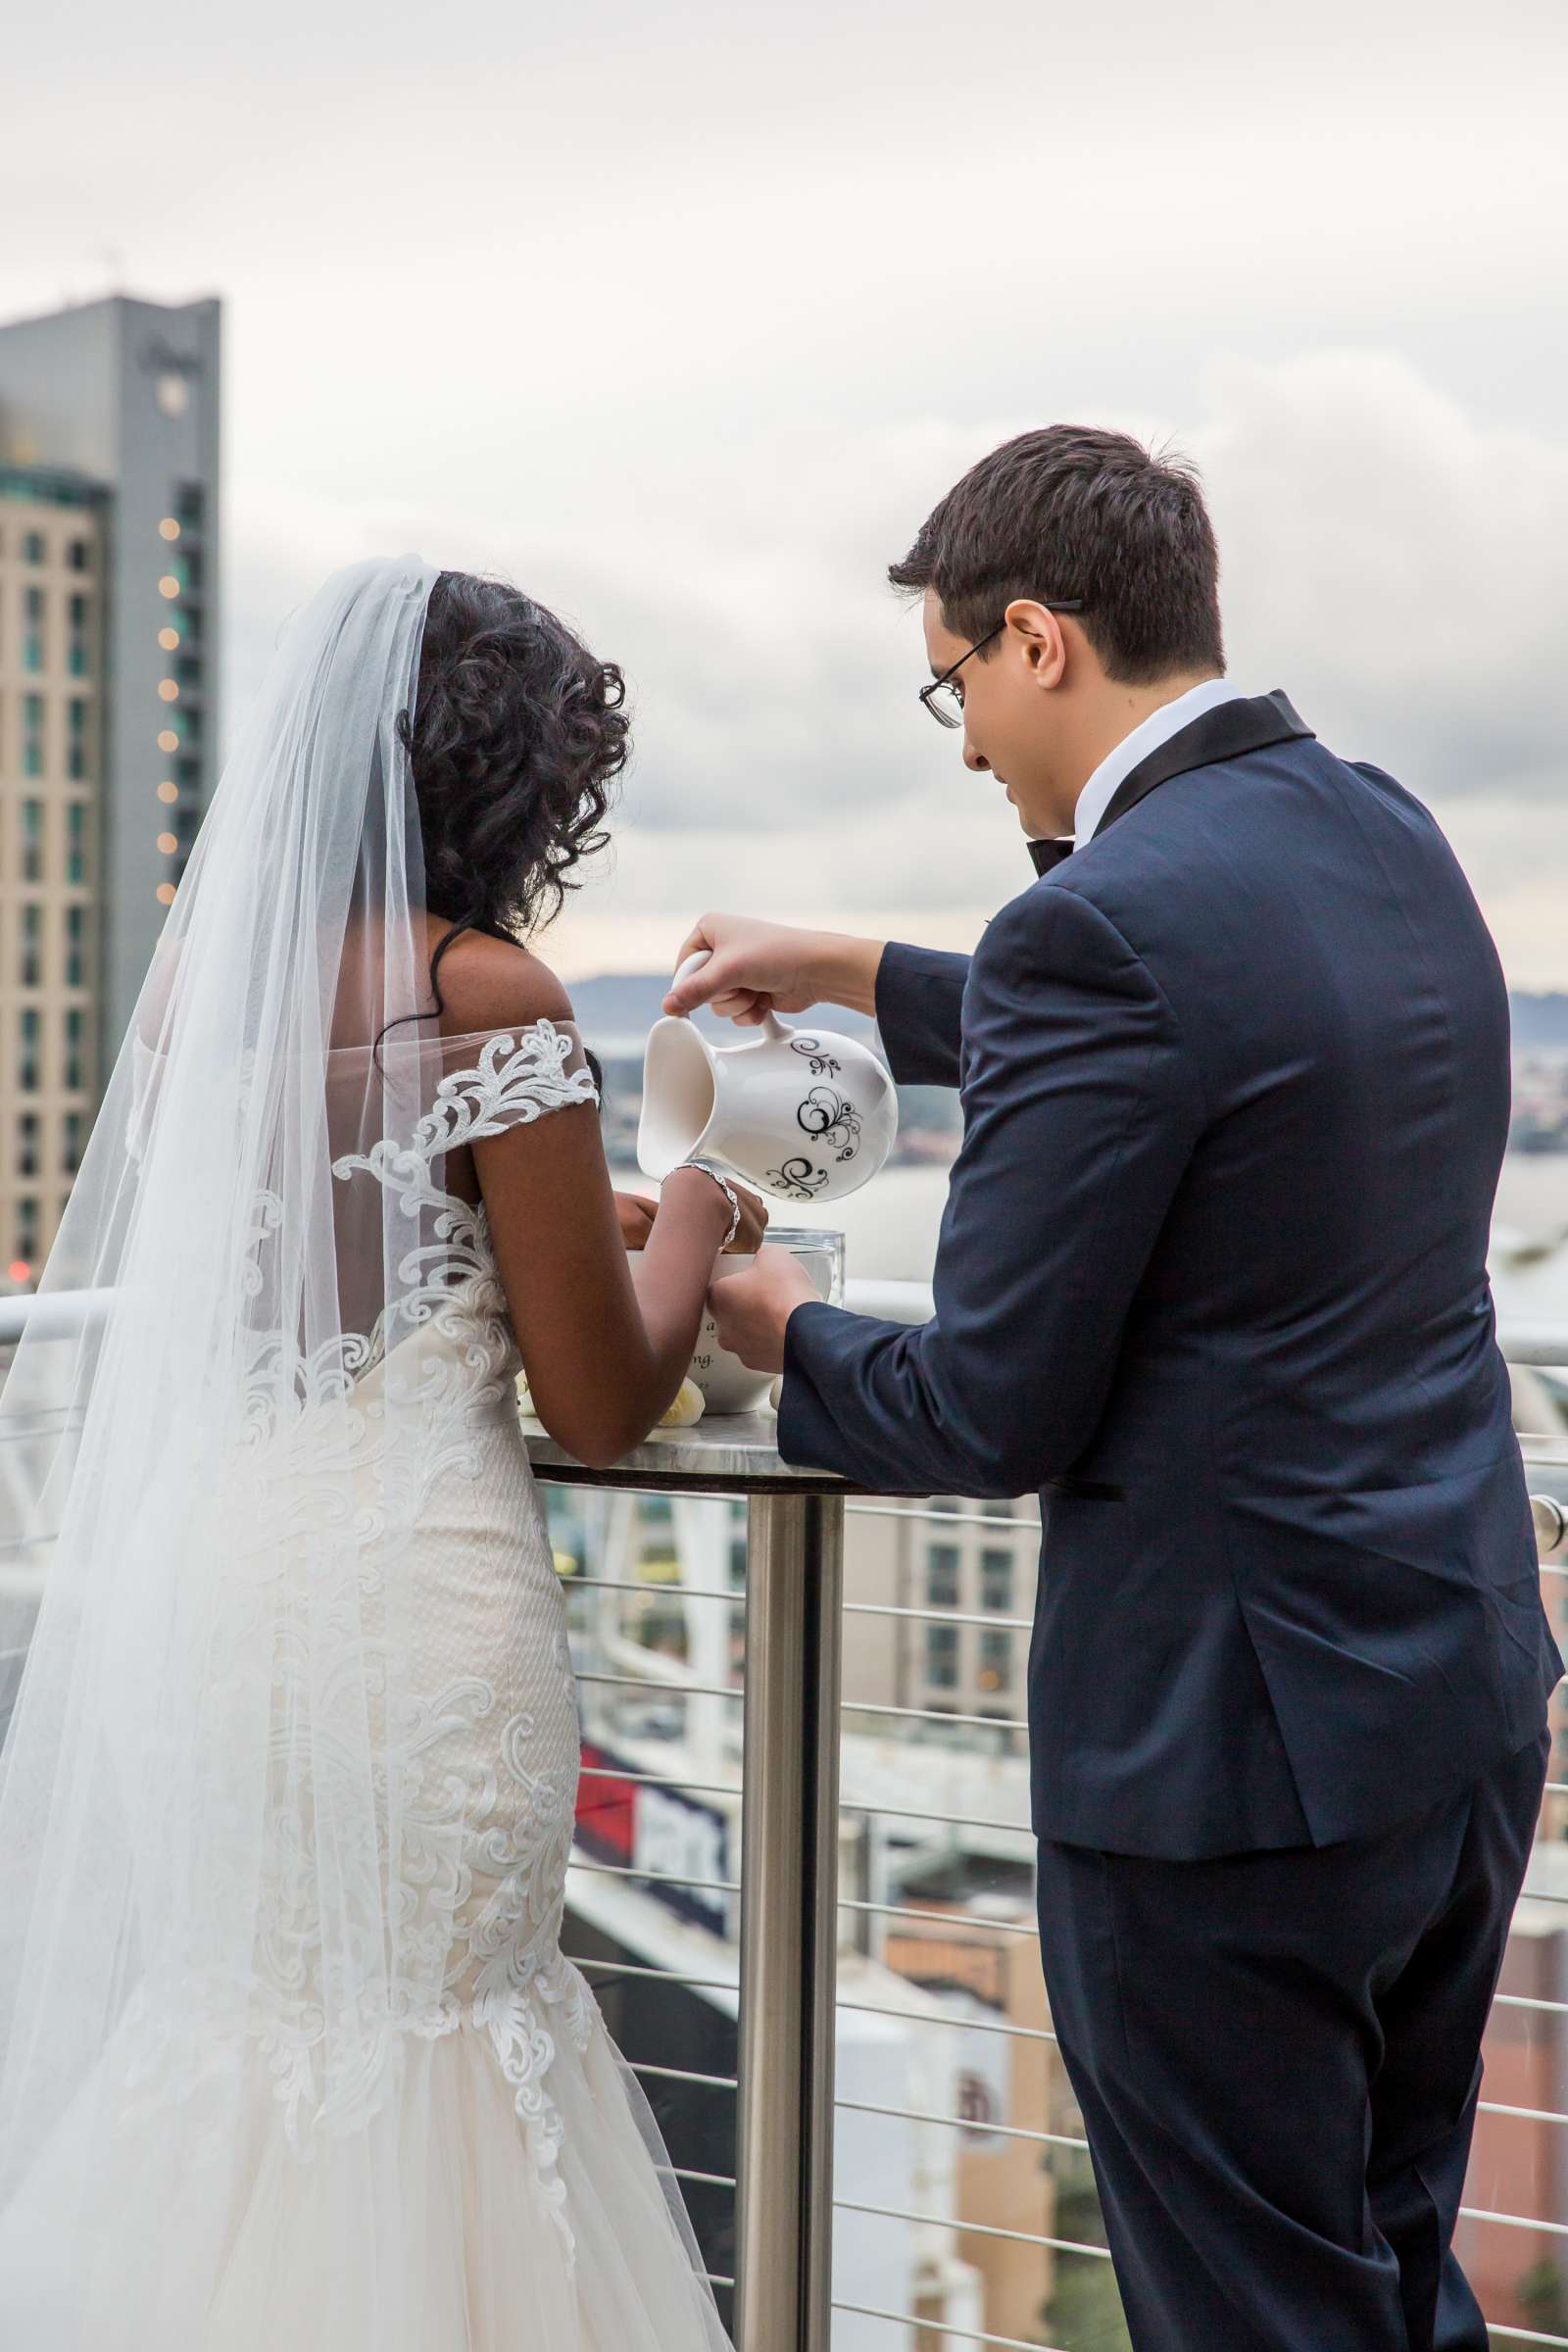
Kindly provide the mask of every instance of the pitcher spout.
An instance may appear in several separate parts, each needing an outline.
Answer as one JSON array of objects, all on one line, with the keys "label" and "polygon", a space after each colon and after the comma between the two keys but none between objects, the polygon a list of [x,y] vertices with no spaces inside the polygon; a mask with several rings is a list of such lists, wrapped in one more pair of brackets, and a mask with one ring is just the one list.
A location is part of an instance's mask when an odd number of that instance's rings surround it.
[{"label": "pitcher spout", "polygon": [[716,1099],[715,1063],[711,1047],[689,1018],[677,1015],[661,1016],[650,1032],[646,1050],[644,1085],[637,1140],[637,1162],[644,1173],[659,1181],[700,1148],[712,1119]]}]

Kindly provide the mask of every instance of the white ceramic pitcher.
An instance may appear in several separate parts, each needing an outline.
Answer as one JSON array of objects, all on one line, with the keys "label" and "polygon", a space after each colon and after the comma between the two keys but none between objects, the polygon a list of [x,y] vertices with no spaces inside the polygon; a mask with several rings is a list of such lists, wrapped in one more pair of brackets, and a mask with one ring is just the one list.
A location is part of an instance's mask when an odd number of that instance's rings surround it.
[{"label": "white ceramic pitcher", "polygon": [[[755,1034],[734,1046],[714,1047],[685,1015],[663,1016],[654,1026],[647,1042],[638,1145],[638,1164],[647,1175],[660,1179],[694,1153],[720,1160],[760,1193],[801,1202],[831,1201],[857,1191],[881,1169],[896,1136],[898,1115],[895,1084],[883,1061],[862,1043],[826,1029],[791,1027],[770,1013]],[[677,982],[708,959],[701,950],[679,967]]]}]

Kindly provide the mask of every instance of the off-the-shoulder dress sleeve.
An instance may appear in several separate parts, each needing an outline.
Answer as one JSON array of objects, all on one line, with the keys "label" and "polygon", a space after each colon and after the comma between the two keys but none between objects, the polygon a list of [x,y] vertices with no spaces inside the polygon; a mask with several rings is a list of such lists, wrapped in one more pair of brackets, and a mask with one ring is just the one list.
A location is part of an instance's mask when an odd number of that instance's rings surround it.
[{"label": "off-the-shoulder dress sleeve", "polygon": [[545,1019],[527,1025],[443,1041],[450,1065],[439,1080],[429,1117],[433,1142],[444,1151],[534,1121],[546,1112],[582,1103],[598,1103],[598,1090],[575,1024]]}]

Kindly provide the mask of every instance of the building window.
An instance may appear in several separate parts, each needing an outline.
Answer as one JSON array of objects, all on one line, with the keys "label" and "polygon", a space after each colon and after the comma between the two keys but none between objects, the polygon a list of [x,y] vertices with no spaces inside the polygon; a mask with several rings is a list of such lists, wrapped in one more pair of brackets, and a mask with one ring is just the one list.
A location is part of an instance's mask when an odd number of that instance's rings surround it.
[{"label": "building window", "polygon": [[926,1680],[933,1687],[949,1689],[956,1687],[957,1677],[957,1649],[958,1628],[934,1623],[926,1627]]},{"label": "building window", "polygon": [[88,724],[89,707],[85,698],[72,697],[69,704],[68,774],[72,780],[82,780],[88,775]]},{"label": "building window", "polygon": [[85,946],[86,908],[78,904],[66,908],[66,986],[74,988],[85,987]]},{"label": "building window", "polygon": [[1012,1637],[1007,1629],[985,1628],[981,1632],[978,1681],[981,1689],[988,1691],[1004,1691],[1011,1686]]},{"label": "building window", "polygon": [[42,534],[32,530],[24,535],[23,546],[24,560],[30,564],[39,564],[44,562],[45,552],[44,540]]},{"label": "building window", "polygon": [[17,1204],[17,1255],[30,1262],[36,1260],[38,1253],[37,1199],[32,1196],[21,1196]]},{"label": "building window", "polygon": [[68,805],[68,834],[67,880],[76,885],[86,881],[87,834],[87,808],[81,801],[74,801]]},{"label": "building window", "polygon": [[927,1605],[934,1608],[957,1606],[958,1597],[959,1549],[956,1544],[930,1544],[927,1551]]},{"label": "building window", "polygon": [[177,484],[173,512],[183,529],[199,529],[204,521],[205,504],[204,486],[200,483],[184,481]]},{"label": "building window", "polygon": [[73,676],[88,675],[90,655],[90,601],[85,595],[73,594],[69,601],[69,666]]},{"label": "building window", "polygon": [[20,984],[25,988],[41,986],[42,968],[42,907],[38,902],[26,902],[22,908],[23,927],[20,965]]},{"label": "building window", "polygon": [[21,1050],[20,1060],[20,1086],[22,1092],[32,1093],[39,1091],[38,1050],[40,1031],[40,1014],[37,1006],[23,1006],[20,1016]]},{"label": "building window", "polygon": [[45,603],[43,590],[30,586],[24,593],[24,625],[23,645],[23,667],[31,672],[41,671],[44,665],[44,632]]},{"label": "building window", "polygon": [[40,799],[28,798],[22,803],[23,828],[23,879],[30,881],[42,880],[43,864],[43,826],[44,805]]},{"label": "building window", "polygon": [[21,1114],[19,1125],[19,1173],[26,1178],[37,1174],[39,1118],[36,1112],[27,1111]]},{"label": "building window", "polygon": [[68,551],[68,564],[73,570],[82,573],[90,571],[92,567],[92,550],[90,541],[77,538],[71,540]]},{"label": "building window", "polygon": [[66,1112],[64,1122],[64,1172],[74,1176],[80,1168],[84,1117],[81,1112],[73,1110]]},{"label": "building window", "polygon": [[44,762],[44,699],[40,694],[29,693],[24,696],[24,730],[23,759],[24,774],[28,777],[42,776]]},{"label": "building window", "polygon": [[65,1085],[68,1091],[81,1091],[86,1083],[83,1076],[82,1046],[86,1014],[81,1007],[69,1007],[65,1015],[66,1056]]},{"label": "building window", "polygon": [[194,689],[200,686],[203,674],[203,664],[199,657],[182,655],[174,662],[173,669],[177,681],[183,689]]},{"label": "building window", "polygon": [[1001,1547],[983,1547],[980,1554],[980,1604],[982,1609],[1006,1612],[1010,1609],[1013,1581],[1013,1560],[1010,1552]]}]

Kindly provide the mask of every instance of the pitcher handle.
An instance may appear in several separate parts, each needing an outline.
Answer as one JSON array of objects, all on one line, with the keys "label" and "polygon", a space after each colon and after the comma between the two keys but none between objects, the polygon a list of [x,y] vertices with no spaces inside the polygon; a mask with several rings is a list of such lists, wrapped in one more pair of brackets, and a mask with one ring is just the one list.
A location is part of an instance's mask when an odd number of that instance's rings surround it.
[{"label": "pitcher handle", "polygon": [[[770,1042],[785,1040],[794,1032],[770,1010],[758,1025],[761,1036]],[[674,974],[672,985],[676,985],[699,969],[710,958],[711,951],[708,949],[699,949],[681,962]]]}]

